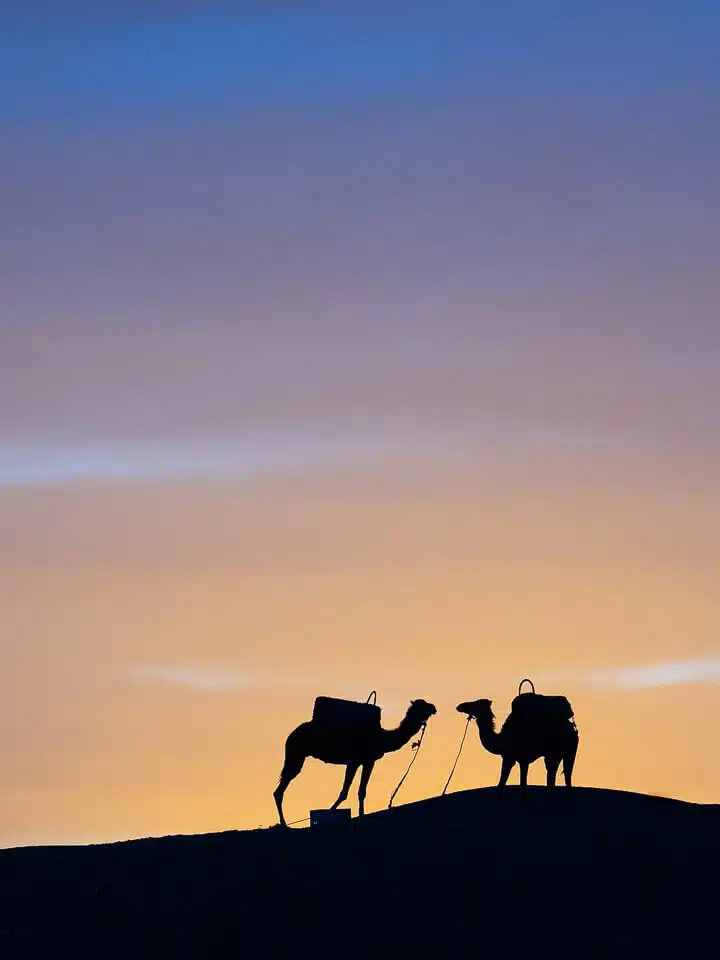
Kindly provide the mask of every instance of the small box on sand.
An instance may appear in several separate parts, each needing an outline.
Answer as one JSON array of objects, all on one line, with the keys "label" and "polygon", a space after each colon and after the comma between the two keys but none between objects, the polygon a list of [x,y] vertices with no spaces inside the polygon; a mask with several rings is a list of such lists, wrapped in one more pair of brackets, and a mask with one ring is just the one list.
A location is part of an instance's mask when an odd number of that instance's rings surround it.
[{"label": "small box on sand", "polygon": [[322,809],[310,811],[310,823],[311,827],[337,825],[351,821],[351,809],[343,808],[338,809]]}]

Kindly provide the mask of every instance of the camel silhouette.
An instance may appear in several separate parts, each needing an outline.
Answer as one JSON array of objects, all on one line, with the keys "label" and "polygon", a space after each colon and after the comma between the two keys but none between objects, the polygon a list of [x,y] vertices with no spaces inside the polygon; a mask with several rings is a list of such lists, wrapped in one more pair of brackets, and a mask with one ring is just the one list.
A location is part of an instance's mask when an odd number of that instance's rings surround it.
[{"label": "camel silhouette", "polygon": [[[491,700],[483,699],[459,704],[456,709],[476,721],[482,746],[489,752],[503,757],[498,787],[505,787],[516,762],[520,767],[520,786],[526,789],[529,764],[540,758],[544,758],[547,775],[547,786],[554,789],[558,768],[562,761],[566,788],[572,787],[572,774],[579,741],[579,735],[569,702],[563,697],[546,697],[532,693],[516,697],[512,711],[498,733],[495,728],[495,720]],[[535,699],[524,703],[525,708],[520,707],[527,696]]]},{"label": "camel silhouette", "polygon": [[290,733],[285,743],[285,759],[278,785],[273,794],[282,827],[287,826],[283,812],[283,798],[289,784],[301,771],[307,757],[313,757],[326,763],[346,766],[344,781],[339,795],[331,809],[335,809],[345,800],[358,769],[362,768],[358,792],[359,816],[364,816],[364,804],[368,783],[376,762],[387,753],[396,751],[404,746],[436,712],[435,706],[421,699],[411,701],[405,716],[397,728],[388,730],[381,727],[366,729],[352,729],[311,720],[302,724]]}]

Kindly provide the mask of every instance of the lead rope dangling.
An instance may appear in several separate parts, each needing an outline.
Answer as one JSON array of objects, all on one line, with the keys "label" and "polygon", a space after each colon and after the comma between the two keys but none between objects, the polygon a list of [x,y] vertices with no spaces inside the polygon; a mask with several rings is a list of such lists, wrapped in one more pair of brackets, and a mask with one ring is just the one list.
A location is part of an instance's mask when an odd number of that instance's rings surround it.
[{"label": "lead rope dangling", "polygon": [[391,796],[388,805],[388,809],[392,808],[394,799],[408,775],[418,755],[420,747],[423,741],[427,726],[427,721],[422,724],[420,739],[411,744],[411,748],[415,752],[406,771]]},{"label": "lead rope dangling", "polygon": [[458,752],[446,783],[443,789],[441,796],[445,796],[447,790],[453,776],[462,751],[470,723],[473,718],[472,716],[468,715],[465,729],[463,734]]}]

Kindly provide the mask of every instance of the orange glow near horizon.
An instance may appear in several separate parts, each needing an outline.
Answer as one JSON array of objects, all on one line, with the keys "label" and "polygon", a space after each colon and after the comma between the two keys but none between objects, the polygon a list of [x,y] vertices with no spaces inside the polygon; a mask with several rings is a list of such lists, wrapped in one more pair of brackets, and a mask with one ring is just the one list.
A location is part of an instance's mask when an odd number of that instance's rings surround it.
[{"label": "orange glow near horizon", "polygon": [[[397,723],[411,697],[425,697],[438,705],[421,756],[397,801],[404,802],[440,793],[464,725],[454,706],[467,697],[491,696],[502,719],[522,676],[536,677],[540,689],[562,691],[573,701],[581,734],[576,782],[714,802],[718,778],[711,762],[717,687],[700,683],[613,690],[613,677],[595,680],[596,670],[688,660],[688,635],[709,640],[692,648],[693,656],[710,658],[719,602],[708,577],[698,573],[717,547],[696,500],[697,523],[685,514],[684,543],[679,543],[673,490],[650,506],[639,490],[589,486],[570,500],[484,481],[481,473],[464,477],[419,471],[367,471],[360,485],[352,472],[321,480],[258,482],[248,485],[95,485],[7,492],[1,497],[3,527],[18,531],[3,573],[4,633],[17,641],[2,681],[5,723],[14,722],[13,748],[3,759],[3,843],[79,841],[250,827],[274,822],[271,793],[280,769],[284,736],[310,714],[317,693],[361,698],[376,687],[387,726]],[[290,820],[333,800],[343,772],[310,760],[286,798]],[[452,789],[494,783],[499,760],[483,752],[473,727]],[[409,759],[408,748],[381,761],[371,781],[369,809],[382,808]],[[542,764],[537,764],[530,782],[542,782]]]}]

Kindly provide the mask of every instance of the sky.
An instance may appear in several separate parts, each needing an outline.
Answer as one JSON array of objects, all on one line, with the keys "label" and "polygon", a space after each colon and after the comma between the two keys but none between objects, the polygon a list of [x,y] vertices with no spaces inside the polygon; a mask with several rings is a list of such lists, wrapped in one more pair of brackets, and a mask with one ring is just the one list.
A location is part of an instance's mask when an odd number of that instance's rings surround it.
[{"label": "sky", "polygon": [[[316,694],[363,699],[376,688],[386,726],[397,725],[412,697],[437,704],[421,756],[396,803],[440,793],[463,732],[457,702],[488,696],[502,719],[522,677],[572,700],[581,734],[576,782],[717,803],[720,779],[713,757],[720,712],[720,509],[720,323],[720,128],[718,121],[720,6],[699,0],[408,2],[401,0],[125,0],[116,2],[7,0],[0,10],[0,813],[0,846],[84,842],[251,827],[274,823],[273,796],[287,732],[310,716]],[[289,820],[334,800],[343,771],[310,760],[285,799]],[[452,789],[495,783],[499,765],[471,737]],[[381,761],[369,786],[368,808],[382,809],[410,759],[408,748]]]}]

